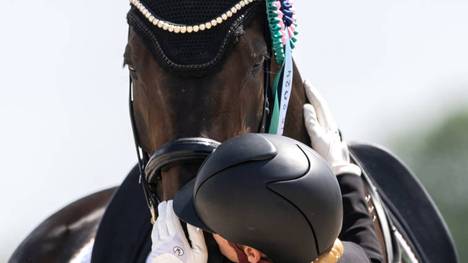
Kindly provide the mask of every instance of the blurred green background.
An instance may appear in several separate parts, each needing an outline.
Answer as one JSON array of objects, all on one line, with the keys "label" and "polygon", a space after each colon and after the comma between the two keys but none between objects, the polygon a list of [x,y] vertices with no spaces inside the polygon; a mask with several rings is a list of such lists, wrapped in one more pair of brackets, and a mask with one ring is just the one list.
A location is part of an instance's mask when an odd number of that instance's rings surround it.
[{"label": "blurred green background", "polygon": [[466,225],[468,214],[468,199],[467,194],[468,180],[468,107],[463,107],[448,113],[443,118],[417,128],[396,134],[390,139],[389,143],[397,155],[405,161],[423,183],[437,205],[445,219],[450,229],[457,246],[461,262],[468,262],[468,252],[466,248],[468,244],[468,229]]}]

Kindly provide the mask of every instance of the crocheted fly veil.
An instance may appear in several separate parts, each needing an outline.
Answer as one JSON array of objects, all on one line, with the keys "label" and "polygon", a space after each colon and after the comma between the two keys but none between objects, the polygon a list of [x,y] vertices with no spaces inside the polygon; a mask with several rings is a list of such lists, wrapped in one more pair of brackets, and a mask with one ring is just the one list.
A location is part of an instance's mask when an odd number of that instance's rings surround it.
[{"label": "crocheted fly veil", "polygon": [[274,97],[269,124],[268,132],[282,135],[292,86],[293,72],[292,48],[294,48],[297,34],[295,16],[291,0],[131,0],[131,9],[128,15],[128,23],[143,39],[148,49],[153,53],[160,65],[169,71],[191,76],[200,76],[208,74],[214,69],[222,68],[219,64],[236,41],[242,30],[257,14],[268,20],[268,28],[264,32],[266,37],[271,39],[270,46],[276,62],[281,70],[275,75],[271,90]]},{"label": "crocheted fly veil", "polygon": [[185,75],[203,75],[208,73],[222,61],[228,51],[235,43],[240,29],[249,22],[264,9],[258,0],[138,0],[131,0],[131,9],[127,17],[129,25],[135,30],[155,57],[161,66],[171,72],[181,73]]}]

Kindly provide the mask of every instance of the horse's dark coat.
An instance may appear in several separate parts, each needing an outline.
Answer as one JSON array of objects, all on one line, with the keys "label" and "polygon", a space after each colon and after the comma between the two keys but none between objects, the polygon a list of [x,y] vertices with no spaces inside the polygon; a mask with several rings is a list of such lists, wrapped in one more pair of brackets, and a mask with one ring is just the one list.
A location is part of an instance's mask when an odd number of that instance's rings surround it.
[{"label": "horse's dark coat", "polygon": [[82,198],[70,204],[52,215],[43,222],[30,233],[18,247],[13,254],[8,262],[13,263],[19,263],[32,262],[37,263],[64,262],[68,262],[82,247],[86,243],[95,236],[97,227],[107,205],[116,188],[111,188]]}]

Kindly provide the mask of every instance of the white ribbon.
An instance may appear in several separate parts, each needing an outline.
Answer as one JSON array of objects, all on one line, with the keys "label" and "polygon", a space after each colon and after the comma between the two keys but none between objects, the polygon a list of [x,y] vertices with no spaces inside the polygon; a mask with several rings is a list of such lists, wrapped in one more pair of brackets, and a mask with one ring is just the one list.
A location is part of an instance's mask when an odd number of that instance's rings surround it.
[{"label": "white ribbon", "polygon": [[286,117],[288,106],[292,88],[293,74],[293,69],[292,50],[290,44],[290,40],[286,41],[285,54],[285,63],[283,77],[283,82],[281,95],[280,99],[279,116],[279,123],[278,128],[276,133],[281,136],[283,133]]}]

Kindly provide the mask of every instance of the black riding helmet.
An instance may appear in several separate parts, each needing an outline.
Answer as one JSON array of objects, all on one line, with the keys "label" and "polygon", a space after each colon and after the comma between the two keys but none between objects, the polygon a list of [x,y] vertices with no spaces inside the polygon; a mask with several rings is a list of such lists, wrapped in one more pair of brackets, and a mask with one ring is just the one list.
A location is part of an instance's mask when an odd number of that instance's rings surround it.
[{"label": "black riding helmet", "polygon": [[247,134],[228,140],[218,147],[207,159],[200,169],[196,178],[182,188],[176,195],[174,202],[174,210],[181,220],[210,232],[218,234],[232,242],[253,247],[262,251],[274,262],[309,263],[321,254],[331,249],[341,229],[342,221],[342,199],[338,182],[325,160],[309,147],[295,140],[282,136],[266,134]]}]

